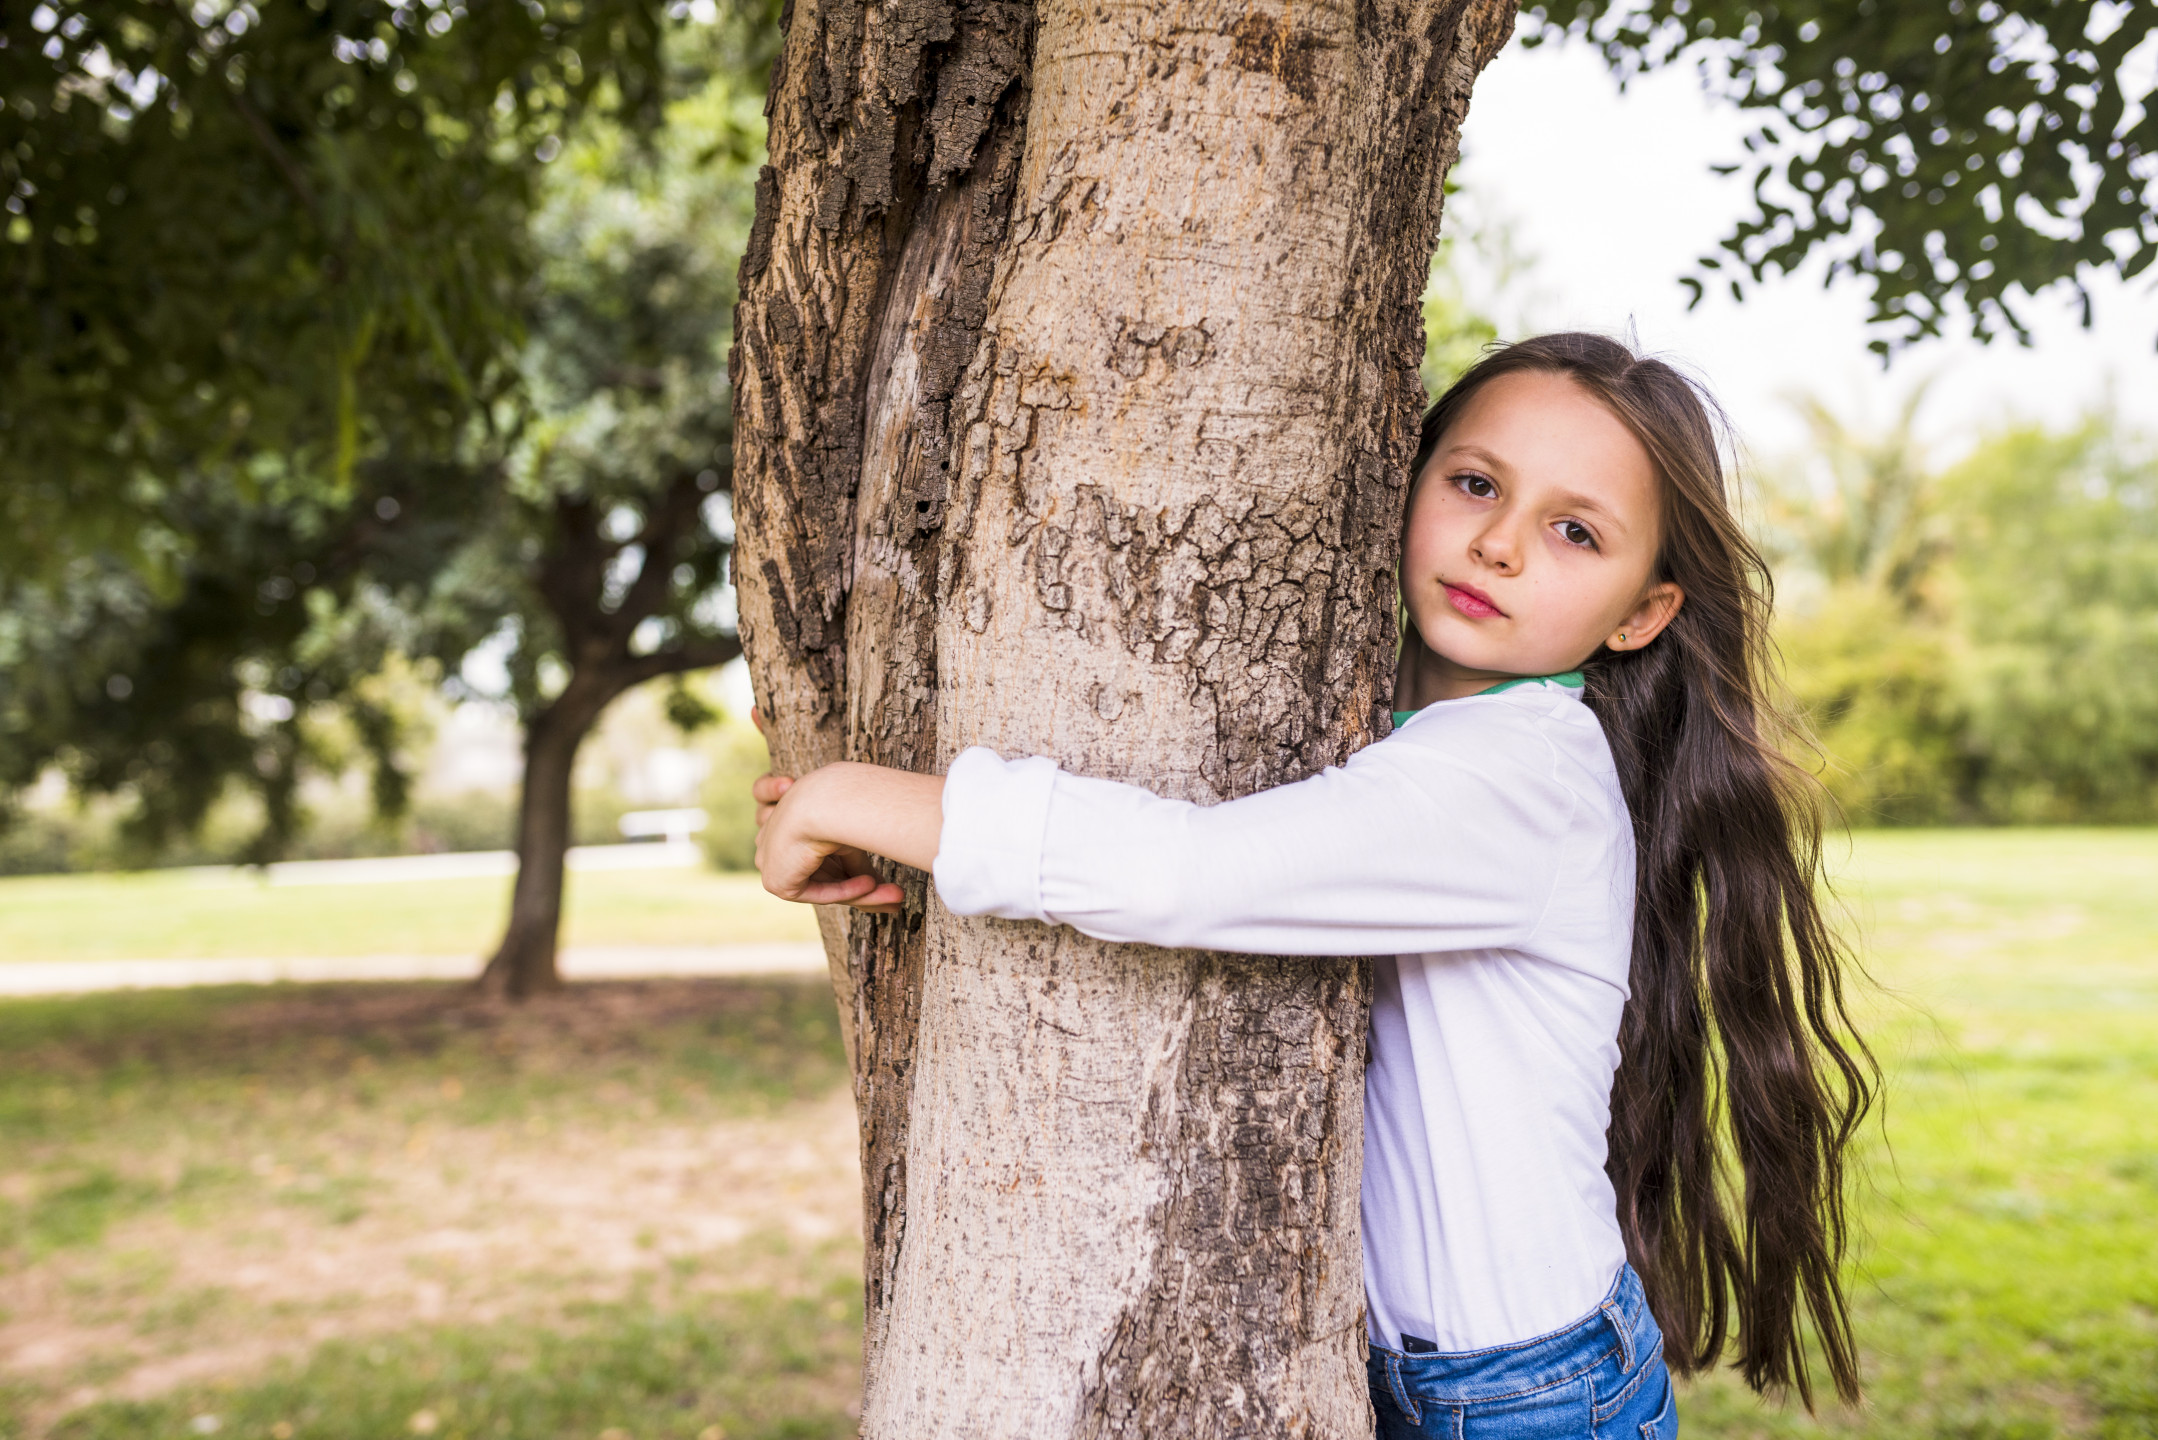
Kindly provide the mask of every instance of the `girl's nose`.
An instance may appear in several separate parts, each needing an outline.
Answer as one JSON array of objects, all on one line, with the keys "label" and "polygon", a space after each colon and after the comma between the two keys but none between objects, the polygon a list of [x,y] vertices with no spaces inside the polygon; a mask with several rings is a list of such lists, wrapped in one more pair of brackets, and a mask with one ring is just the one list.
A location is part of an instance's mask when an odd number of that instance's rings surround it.
[{"label": "girl's nose", "polygon": [[1507,531],[1502,526],[1495,526],[1480,534],[1472,545],[1472,554],[1479,560],[1506,574],[1516,573],[1518,568],[1518,551]]}]

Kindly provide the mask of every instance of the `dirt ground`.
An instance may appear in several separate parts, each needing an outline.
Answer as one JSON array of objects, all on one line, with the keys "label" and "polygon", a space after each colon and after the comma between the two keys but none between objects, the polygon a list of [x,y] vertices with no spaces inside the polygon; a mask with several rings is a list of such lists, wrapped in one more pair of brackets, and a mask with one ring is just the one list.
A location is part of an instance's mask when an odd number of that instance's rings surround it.
[{"label": "dirt ground", "polygon": [[16,1125],[0,1158],[0,1193],[19,1220],[0,1275],[0,1382],[29,1395],[22,1415],[35,1435],[66,1411],[106,1398],[148,1399],[177,1386],[241,1380],[330,1340],[439,1324],[542,1321],[580,1303],[647,1296],[675,1308],[735,1287],[787,1291],[859,1265],[854,1112],[838,1066],[801,1053],[827,1043],[784,990],[736,982],[686,981],[590,986],[526,1007],[485,1004],[443,985],[284,989],[151,1023],[63,1026],[0,1057],[31,1089],[24,1105],[53,1123]]}]

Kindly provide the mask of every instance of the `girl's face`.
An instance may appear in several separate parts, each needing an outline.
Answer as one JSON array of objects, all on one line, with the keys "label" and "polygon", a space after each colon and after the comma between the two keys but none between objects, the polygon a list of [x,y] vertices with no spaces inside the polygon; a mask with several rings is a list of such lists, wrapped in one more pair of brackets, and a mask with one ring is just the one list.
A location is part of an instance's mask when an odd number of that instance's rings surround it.
[{"label": "girl's face", "polygon": [[1479,388],[1444,434],[1413,486],[1402,571],[1404,597],[1427,654],[1404,653],[1403,678],[1411,706],[1472,693],[1507,678],[1561,673],[1578,667],[1601,646],[1635,650],[1652,640],[1677,612],[1683,597],[1678,585],[1653,579],[1661,538],[1660,484],[1649,455],[1625,425],[1585,390],[1561,374],[1516,371]]}]

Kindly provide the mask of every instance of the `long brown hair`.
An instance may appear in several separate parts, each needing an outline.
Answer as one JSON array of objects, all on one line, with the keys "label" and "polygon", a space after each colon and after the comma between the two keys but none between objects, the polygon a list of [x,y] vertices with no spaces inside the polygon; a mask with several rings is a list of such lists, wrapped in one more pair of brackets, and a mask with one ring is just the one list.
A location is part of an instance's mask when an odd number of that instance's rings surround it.
[{"label": "long brown hair", "polygon": [[1564,375],[1605,404],[1644,445],[1662,482],[1662,539],[1657,578],[1679,584],[1685,601],[1665,631],[1639,650],[1600,651],[1585,664],[1586,700],[1606,731],[1636,836],[1637,872],[1629,999],[1623,1014],[1605,1166],[1617,1193],[1619,1223],[1674,1369],[1683,1375],[1715,1364],[1729,1341],[1745,1379],[1756,1389],[1793,1386],[1813,1404],[1802,1321],[1810,1323],[1839,1396],[1856,1399],[1859,1373],[1838,1267],[1846,1240],[1845,1152],[1872,1100],[1879,1072],[1846,1013],[1842,975],[1848,961],[1822,911],[1819,788],[1784,756],[1788,719],[1774,702],[1768,570],[1732,511],[1713,403],[1677,369],[1605,336],[1562,332],[1495,349],[1456,380],[1425,418],[1415,474],[1474,391],[1501,375],[1529,371]]}]

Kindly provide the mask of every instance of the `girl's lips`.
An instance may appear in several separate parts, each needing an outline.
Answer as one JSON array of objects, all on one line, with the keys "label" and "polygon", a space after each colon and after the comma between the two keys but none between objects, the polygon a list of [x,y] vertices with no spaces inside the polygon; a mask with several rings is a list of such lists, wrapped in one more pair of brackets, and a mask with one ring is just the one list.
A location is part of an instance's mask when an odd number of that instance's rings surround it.
[{"label": "girl's lips", "polygon": [[1471,587],[1442,582],[1447,598],[1460,613],[1471,618],[1503,618],[1506,613],[1492,603],[1489,597]]}]

